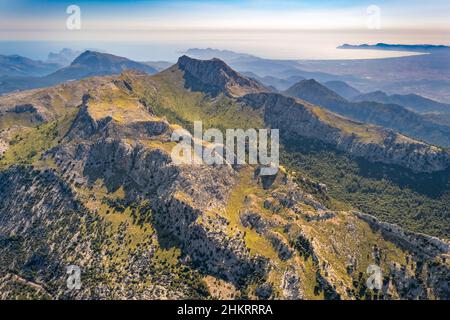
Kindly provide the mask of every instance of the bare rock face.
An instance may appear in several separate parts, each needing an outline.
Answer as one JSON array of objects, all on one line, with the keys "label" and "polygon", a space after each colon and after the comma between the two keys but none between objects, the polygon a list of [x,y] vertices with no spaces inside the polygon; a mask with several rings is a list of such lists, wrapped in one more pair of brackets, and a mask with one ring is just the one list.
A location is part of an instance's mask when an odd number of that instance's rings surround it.
[{"label": "bare rock face", "polygon": [[[60,168],[81,186],[88,187],[94,184],[98,179],[102,179],[107,189],[111,192],[123,187],[126,195],[126,202],[131,203],[146,200],[150,200],[156,230],[161,238],[168,237],[180,248],[188,261],[204,272],[226,280],[238,286],[245,285],[246,281],[259,274],[264,274],[268,263],[261,257],[252,257],[246,247],[243,233],[228,234],[227,221],[217,214],[225,209],[230,188],[235,184],[237,173],[228,165],[221,166],[175,165],[167,151],[160,147],[147,146],[138,140],[131,143],[126,140],[128,136],[149,139],[162,146],[169,141],[171,129],[166,121],[158,120],[120,124],[110,118],[94,119],[89,112],[89,102],[80,111],[66,137],[66,143],[50,152],[48,156],[52,158]],[[218,216],[212,220],[211,214]]]},{"label": "bare rock face", "polygon": [[[58,120],[71,111],[69,121],[61,123],[54,142],[24,167],[12,166],[0,169],[0,298],[14,298],[21,294],[14,288],[26,288],[28,296],[61,299],[163,299],[211,298],[216,285],[231,288],[237,298],[285,299],[322,298],[328,299],[391,298],[431,298],[448,299],[448,243],[429,237],[413,234],[350,211],[339,211],[327,207],[327,186],[309,181],[306,189],[284,169],[269,177],[261,177],[259,167],[248,166],[176,164],[172,159],[171,151],[175,144],[170,138],[174,129],[179,127],[152,112],[160,107],[156,98],[144,100],[137,93],[142,85],[125,77],[93,79],[54,88],[48,92],[38,91],[0,99],[0,110],[13,110],[16,104],[24,105],[28,98],[45,121]],[[400,142],[398,136],[376,135],[388,140],[370,141],[347,134],[343,126],[347,120],[329,114],[320,116],[314,106],[279,95],[255,93],[238,100],[261,110],[267,126],[284,128],[287,134],[313,137],[363,156],[367,146],[384,150]],[[218,61],[203,63],[180,58],[185,74],[202,86],[212,83],[212,87],[198,87],[203,90],[223,88],[225,94],[238,95],[255,87]],[[397,158],[387,152],[372,161],[395,161],[424,169],[437,164],[426,155],[419,155],[412,163],[399,147],[392,147]],[[387,282],[380,292],[363,292],[367,264],[380,264]],[[66,266],[76,264],[83,270],[83,285],[80,291],[69,291],[66,284]],[[153,92],[157,90],[152,81],[146,81],[144,89]],[[312,189],[321,194],[317,197],[307,191]],[[65,90],[74,87],[71,96]],[[405,149],[412,144],[405,140]],[[335,126],[330,119],[340,121]]]},{"label": "bare rock face", "polygon": [[302,299],[302,295],[301,288],[300,279],[297,272],[292,266],[291,268],[286,269],[283,275],[281,284],[281,288],[286,299],[293,300],[297,300]]},{"label": "bare rock face", "polygon": [[261,84],[254,80],[245,77],[232,69],[222,61],[218,59],[206,60],[199,60],[190,58],[186,56],[183,56],[178,59],[177,67],[185,73],[186,86],[190,89],[196,91],[202,91],[216,95],[220,93],[225,93],[231,96],[239,96],[253,92],[262,92],[267,91]]},{"label": "bare rock face", "polygon": [[[76,252],[84,252],[86,258],[92,254],[90,249],[91,237],[84,238],[82,242],[77,242],[81,239],[80,230],[82,219],[88,219],[87,212],[77,200],[67,184],[60,179],[50,170],[40,172],[30,169],[16,167],[6,172],[1,172],[0,185],[0,247],[3,253],[0,274],[5,275],[5,272],[17,272],[28,276],[32,273],[45,288],[57,287],[60,295],[68,294],[64,287],[65,283],[58,281],[64,278],[65,267],[69,264],[68,257]],[[5,270],[9,257],[14,257],[15,267]],[[59,241],[53,242],[51,237],[55,237]]]},{"label": "bare rock face", "polygon": [[450,253],[450,242],[430,236],[406,231],[396,225],[380,221],[376,218],[370,215],[359,212],[356,212],[357,216],[369,223],[370,226],[375,229],[380,231],[384,236],[399,244],[409,251],[421,256],[428,257],[438,256],[437,255]]},{"label": "bare rock face", "polygon": [[[299,136],[318,139],[350,154],[361,157],[373,162],[379,162],[407,167],[415,172],[432,172],[444,170],[450,165],[450,155],[444,150],[403,136],[393,131],[376,127],[364,127],[360,124],[351,121],[333,114],[328,115],[329,122],[325,121],[325,117],[318,116],[311,105],[304,101],[273,93],[260,93],[245,95],[239,100],[256,108],[264,109],[264,120],[268,126],[281,129],[281,134],[285,136]],[[353,127],[362,126],[362,131],[370,135],[369,139],[354,134],[347,134],[345,128],[346,124]]]},{"label": "bare rock face", "polygon": [[[17,287],[22,288],[21,297],[63,299],[131,299],[135,298],[152,299],[169,297],[178,298],[186,297],[189,291],[175,276],[159,274],[155,266],[155,235],[149,234],[140,247],[136,248],[133,253],[128,256],[125,270],[116,269],[113,273],[103,262],[111,258],[112,251],[107,245],[112,241],[121,242],[129,225],[122,224],[114,235],[108,235],[110,224],[93,210],[86,207],[71,188],[71,183],[63,180],[52,170],[41,171],[16,167],[0,174],[0,250],[2,254],[0,258],[0,298],[7,299],[17,297]],[[72,290],[66,286],[67,268],[70,264],[78,266],[81,271],[82,286],[80,290]],[[142,270],[146,270],[146,279],[155,283],[143,289],[138,282],[143,279]],[[98,275],[110,274],[120,285],[116,287]],[[172,287],[174,283],[178,283],[176,290]],[[157,285],[153,276],[158,279]]]},{"label": "bare rock face", "polygon": [[[375,231],[379,231],[383,236],[386,239],[407,251],[411,254],[411,260],[423,261],[427,260],[431,261],[437,257],[448,257],[450,254],[450,242],[431,236],[410,232],[392,224],[383,222],[370,215],[359,212],[354,213],[361,219],[367,222]],[[420,279],[417,272],[415,275],[408,274],[406,268],[400,266],[392,265],[392,280],[406,298],[413,299],[426,299],[427,294],[427,290],[423,283],[424,279]],[[436,294],[443,297],[447,296],[450,291],[450,285],[448,280],[448,275],[450,268],[445,263],[441,264],[434,262],[423,263],[419,262],[419,271],[425,275],[427,286],[433,289]]]}]

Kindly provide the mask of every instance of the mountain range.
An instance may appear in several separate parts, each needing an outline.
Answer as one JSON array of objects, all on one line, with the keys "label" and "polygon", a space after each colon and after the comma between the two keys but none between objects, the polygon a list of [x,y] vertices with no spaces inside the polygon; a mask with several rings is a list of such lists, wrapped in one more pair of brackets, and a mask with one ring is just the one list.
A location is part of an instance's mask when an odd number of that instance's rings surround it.
[{"label": "mountain range", "polygon": [[[326,108],[331,111],[364,123],[369,123],[397,130],[409,136],[434,144],[446,147],[450,146],[450,127],[438,124],[430,120],[426,117],[397,104],[385,104],[377,102],[373,102],[372,95],[365,95],[354,98],[357,102],[348,101],[323,85],[312,79],[301,81],[285,91],[286,95],[297,97]],[[397,99],[403,102],[412,101],[407,97],[397,96]],[[417,101],[418,97],[415,95],[413,101]],[[422,99],[430,102],[431,105],[433,101]],[[423,104],[423,108],[427,107]]]},{"label": "mountain range", "polygon": [[[236,70],[245,74],[250,72],[261,78],[269,76],[271,81],[266,86],[273,86],[278,90],[285,90],[300,80],[299,78],[285,85],[293,77],[301,77],[305,79],[314,79],[322,83],[330,81],[338,81],[345,82],[363,93],[381,90],[389,94],[400,94],[405,95],[414,94],[446,104],[450,103],[450,96],[447,89],[450,85],[450,50],[444,46],[422,45],[413,46],[423,54],[394,58],[372,59],[336,60],[286,60],[266,59],[246,54],[212,49],[191,49],[187,51],[188,55],[202,59],[220,58]],[[402,50],[395,45],[391,45],[397,50],[406,51],[415,51],[407,46]],[[360,46],[360,49],[377,49],[377,46]],[[387,43],[383,48],[390,47]]]},{"label": "mountain range", "polygon": [[372,101],[387,104],[395,104],[403,106],[412,110],[419,113],[450,113],[450,104],[446,104],[437,102],[433,100],[425,98],[415,94],[402,95],[398,94],[389,95],[384,92],[380,91],[372,92],[353,96],[352,99],[354,101]]},{"label": "mountain range", "polygon": [[[0,296],[4,299],[20,297],[66,299],[355,299],[449,299],[450,249],[447,209],[450,156],[446,150],[418,141],[392,130],[351,120],[301,98],[293,97],[295,87],[287,94],[277,93],[236,71],[219,59],[199,60],[183,55],[174,66],[154,75],[138,70],[126,70],[118,75],[105,75],[67,82],[52,87],[8,94],[0,97]],[[213,166],[175,163],[170,154],[176,142],[171,141],[172,132],[182,127],[190,131],[195,120],[202,120],[205,128],[280,128],[282,165],[274,176],[260,176],[260,166],[230,163]],[[86,53],[64,74],[81,75],[84,71],[80,64],[111,71],[96,54]],[[81,267],[83,285],[80,290],[69,291],[65,279],[67,264]],[[376,264],[382,269],[382,289],[367,289],[367,267]],[[332,101],[348,102],[317,82],[303,81],[302,86],[310,87]],[[370,200],[374,193],[385,206],[379,211],[376,200],[369,208],[361,199],[359,192],[366,192],[365,198]],[[429,194],[419,188],[431,184],[444,194]],[[115,72],[129,64],[125,61],[113,59]],[[411,200],[420,203],[416,208],[427,213],[410,212]],[[311,172],[320,173],[333,170],[321,176],[312,177]],[[201,141],[204,148],[210,147],[211,141]]]},{"label": "mountain range", "polygon": [[343,44],[337,48],[344,49],[362,49],[383,50],[406,51],[411,51],[426,52],[440,50],[449,50],[450,48],[449,46],[441,45],[417,44],[410,45],[402,44],[394,44],[378,43],[373,45],[365,44],[357,45]]},{"label": "mountain range", "polygon": [[50,52],[48,55],[46,62],[55,63],[61,66],[61,67],[65,67],[71,64],[72,61],[79,56],[83,52],[76,50],[75,50],[68,48],[64,48],[57,52]]},{"label": "mountain range", "polygon": [[87,50],[81,54],[66,67],[61,68],[53,72],[41,77],[18,76],[14,76],[14,74],[9,74],[4,77],[0,77],[0,94],[14,91],[37,88],[55,85],[66,81],[77,80],[88,77],[105,75],[118,74],[125,70],[130,69],[140,70],[152,74],[157,73],[156,69],[146,64],[133,61],[126,58],[105,53],[101,53]]},{"label": "mountain range", "polygon": [[[348,100],[354,99],[354,98],[363,95],[360,91],[353,87],[342,81],[330,81],[323,83],[326,87],[330,89],[342,97]],[[369,100],[367,101],[371,101],[373,100]]]},{"label": "mountain range", "polygon": [[9,76],[42,76],[50,73],[55,71],[59,68],[59,64],[32,60],[18,55],[0,55],[0,77]]}]

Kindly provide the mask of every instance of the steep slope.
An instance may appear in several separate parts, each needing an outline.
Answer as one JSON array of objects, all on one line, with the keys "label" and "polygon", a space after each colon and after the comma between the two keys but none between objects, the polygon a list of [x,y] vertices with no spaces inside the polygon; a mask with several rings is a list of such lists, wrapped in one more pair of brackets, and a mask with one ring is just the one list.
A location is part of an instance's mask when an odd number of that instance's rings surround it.
[{"label": "steep slope", "polygon": [[419,113],[428,113],[435,112],[450,113],[450,105],[437,102],[433,100],[425,98],[421,96],[415,94],[401,95],[397,94],[389,95],[384,92],[380,91],[377,91],[369,93],[355,96],[351,99],[354,101],[372,101],[387,104],[396,104],[407,108]]},{"label": "steep slope", "polygon": [[450,126],[450,114],[448,113],[428,113],[423,115],[425,117],[431,121],[441,125]]},{"label": "steep slope", "polygon": [[445,170],[449,165],[449,154],[441,149],[433,147],[406,137],[392,131],[351,121],[304,102],[289,98],[279,94],[252,94],[243,97],[243,101],[257,108],[264,108],[264,118],[267,125],[274,128],[282,128],[282,134],[286,137],[291,135],[318,139],[350,154],[361,157],[373,162],[380,162],[388,164],[396,164],[417,172],[429,172]]},{"label": "steep slope", "polygon": [[215,95],[222,93],[231,96],[241,96],[248,93],[255,92],[263,92],[268,90],[256,81],[245,77],[241,75],[232,69],[222,61],[218,59],[215,59],[203,61],[192,59],[187,56],[181,56],[176,66],[180,70],[184,72],[185,85],[190,89],[194,91],[201,91]]},{"label": "steep slope", "polygon": [[[302,100],[294,109],[299,113],[304,112],[312,122],[317,121],[316,115],[321,119],[320,123],[327,129],[317,134],[318,138],[309,138],[296,135],[285,135],[283,144],[286,148],[283,157],[291,169],[319,180],[326,180],[334,196],[343,201],[383,219],[403,226],[411,230],[433,234],[448,238],[448,204],[450,200],[449,175],[447,160],[442,161],[440,167],[448,169],[430,173],[429,162],[414,150],[414,145],[419,144],[419,149],[432,157],[436,149],[438,157],[447,158],[446,152],[441,150],[396,134],[384,145],[380,143],[388,136],[393,134],[379,128],[349,121],[312,105],[313,117],[308,108],[303,106],[310,105]],[[206,93],[186,91],[183,72],[175,66],[171,69],[151,77],[143,74],[126,74],[127,82],[136,94],[150,103],[157,114],[163,114],[172,122],[191,128],[193,121],[202,120],[204,128],[261,128],[266,126],[264,119],[264,108],[258,108],[223,96],[211,97]],[[337,150],[336,144],[323,143],[324,139],[335,136],[329,133],[330,126],[337,128],[335,137],[341,136],[357,145],[361,143],[361,148]],[[377,153],[381,150],[389,150],[391,156],[381,162],[371,161],[373,153],[369,152],[365,158],[351,156],[361,150],[369,150],[371,145]],[[422,163],[426,168],[417,168],[413,171],[399,164],[407,162],[406,158],[413,158],[412,163]],[[293,121],[289,119],[291,110],[288,102],[287,111],[280,113],[289,124]],[[145,85],[149,81],[154,81],[157,85],[158,90],[148,90]],[[302,130],[292,125],[288,125],[294,132]],[[391,161],[394,154],[400,157],[399,161]],[[310,137],[315,132],[306,132]],[[285,127],[280,127],[282,134]]]},{"label": "steep slope", "polygon": [[[405,231],[395,226],[387,225],[369,216],[332,203],[324,186],[298,173],[288,172],[281,167],[276,176],[260,177],[258,166],[248,166],[176,164],[170,154],[174,144],[169,137],[185,121],[203,115],[205,124],[212,125],[217,121],[230,128],[252,126],[267,118],[284,122],[291,113],[295,121],[300,113],[306,123],[318,122],[317,127],[339,133],[338,127],[326,128],[321,109],[298,100],[271,93],[250,93],[236,99],[229,95],[255,89],[246,82],[232,78],[220,68],[215,70],[228,80],[219,83],[225,91],[218,95],[185,88],[185,77],[198,83],[204,77],[204,66],[195,64],[196,68],[185,67],[189,75],[177,66],[156,76],[129,71],[119,76],[96,78],[58,86],[51,89],[58,93],[69,85],[73,88],[64,92],[67,108],[60,105],[54,118],[43,118],[40,126],[31,125],[18,132],[17,139],[5,153],[7,162],[0,162],[0,298],[28,297],[83,299],[181,298],[388,299],[448,299],[450,295],[448,284],[450,244],[446,241]],[[383,274],[383,286],[380,291],[366,288],[367,267],[374,264],[381,267]],[[66,287],[67,265],[78,265],[82,271],[82,289],[72,292]],[[43,110],[52,105],[55,94],[45,95],[46,89],[21,94],[20,98],[33,97],[35,105],[41,106],[43,115],[52,114]],[[52,143],[36,148],[41,142],[40,136],[50,138]],[[31,157],[22,157],[32,146],[36,153]],[[349,125],[348,120],[336,116],[335,120]],[[289,131],[294,130],[294,121],[289,121]]]},{"label": "steep slope", "polygon": [[[196,91],[205,94],[209,94],[213,91],[209,86],[204,87],[197,85],[205,82],[190,74],[186,76],[183,67],[178,64],[152,78],[158,83],[165,97],[159,98],[166,103],[161,111],[172,112],[179,116],[172,119],[179,122],[181,114],[184,120],[191,121],[205,119],[211,122],[211,113],[217,113],[212,118],[215,126],[221,128],[223,121],[229,121],[232,113],[235,120],[226,124],[233,126],[236,120],[247,127],[256,127],[262,125],[273,126],[274,122],[286,135],[291,133],[309,137],[314,137],[331,144],[348,153],[373,161],[378,161],[389,164],[397,164],[418,172],[430,172],[444,170],[449,166],[449,154],[443,150],[409,138],[382,128],[363,124],[344,118],[301,100],[289,99],[279,94],[266,94],[263,88],[258,87],[254,93],[247,93],[255,89],[246,85],[235,87],[235,91],[241,94],[242,99],[236,100],[224,98],[211,102],[199,95],[187,95],[184,89],[196,86]],[[301,90],[304,100],[312,99],[318,97],[315,104],[322,104],[328,101],[339,101],[346,104],[346,100],[327,88],[312,80],[299,82],[309,90]],[[212,63],[217,63],[217,59],[204,61],[187,58],[196,66],[203,65],[203,70]],[[303,127],[295,119],[291,112],[298,112],[298,118],[302,120]],[[234,81],[229,84],[225,81],[223,87],[232,86],[239,82]],[[175,101],[166,97],[176,93]],[[239,109],[243,110],[239,115],[234,114]],[[186,108],[186,104],[192,104],[192,108]],[[180,105],[180,96],[185,102]],[[136,80],[142,82],[146,80],[142,78]],[[224,89],[225,95],[231,95]],[[219,118],[219,112],[225,119]],[[217,73],[214,77],[221,78]],[[292,132],[286,128],[293,128]],[[414,149],[417,153],[409,151]]]},{"label": "steep slope", "polygon": [[342,81],[328,81],[324,83],[325,86],[335,92],[339,95],[349,100],[357,96],[361,95],[361,92],[346,83]]},{"label": "steep slope", "polygon": [[407,109],[399,105],[389,104],[383,104],[375,102],[349,102],[321,84],[314,80],[307,80],[298,83],[284,92],[287,95],[300,98],[328,109],[329,110],[358,121],[378,125],[397,130],[411,137],[423,140],[430,143],[446,147],[450,145],[450,127],[437,124],[423,116]]},{"label": "steep slope", "polygon": [[328,101],[345,102],[346,100],[336,92],[321,84],[312,78],[307,80],[303,80],[295,84],[289,88],[284,92],[286,95],[296,97],[310,102],[319,105],[323,105]]},{"label": "steep slope", "polygon": [[[144,104],[134,94],[130,76],[140,77],[146,75],[129,74],[123,77],[95,82],[87,90],[70,127],[59,135],[60,142],[40,155],[33,168],[10,166],[2,170],[0,206],[1,294],[4,298],[24,297],[71,298],[182,298],[186,297],[319,299],[404,298],[447,298],[449,291],[444,280],[449,271],[444,259],[449,250],[448,244],[437,239],[411,234],[385,226],[369,217],[351,212],[330,210],[303,189],[295,180],[303,178],[282,172],[268,180],[258,176],[257,168],[245,166],[237,170],[225,165],[216,167],[174,164],[169,156],[171,125],[153,114],[151,105]],[[379,264],[384,272],[385,281],[382,291],[373,291],[365,287],[366,271],[368,264]],[[65,285],[65,267],[70,264],[79,265],[83,271],[82,290],[70,292]],[[147,90],[158,90],[157,82],[146,81]]]}]

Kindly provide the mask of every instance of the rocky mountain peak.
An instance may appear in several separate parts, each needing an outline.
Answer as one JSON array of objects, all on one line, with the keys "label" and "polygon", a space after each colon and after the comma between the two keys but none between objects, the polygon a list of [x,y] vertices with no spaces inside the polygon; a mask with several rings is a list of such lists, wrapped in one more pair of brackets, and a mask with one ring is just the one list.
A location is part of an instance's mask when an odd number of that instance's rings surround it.
[{"label": "rocky mountain peak", "polygon": [[131,61],[128,59],[123,57],[115,56],[110,54],[102,53],[94,51],[87,50],[79,55],[70,65],[82,65],[96,67],[100,65],[112,64],[120,62]]},{"label": "rocky mountain peak", "polygon": [[221,60],[216,58],[209,60],[202,60],[194,59],[184,55],[178,59],[177,67],[184,72],[184,77],[186,82],[186,86],[191,89],[197,91],[203,91],[215,95],[222,93],[231,96],[241,96],[245,94],[268,91],[260,83],[255,80],[247,78],[234,70]]}]

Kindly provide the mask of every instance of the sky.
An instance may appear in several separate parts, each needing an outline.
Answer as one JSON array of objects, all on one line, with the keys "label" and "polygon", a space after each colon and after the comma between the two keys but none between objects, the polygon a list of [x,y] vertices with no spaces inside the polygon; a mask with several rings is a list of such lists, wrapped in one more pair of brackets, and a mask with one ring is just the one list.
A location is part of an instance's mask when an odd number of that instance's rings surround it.
[{"label": "sky", "polygon": [[[305,42],[317,47],[327,45],[329,49],[343,43],[382,42],[450,44],[450,1],[446,0],[370,0],[322,0],[194,0],[182,1],[178,0],[96,1],[75,0],[67,1],[45,0],[0,0],[0,41],[10,44],[19,41],[30,41],[75,43],[79,46],[117,42],[132,42],[171,47],[171,51],[193,46],[212,46],[224,49],[233,49],[268,56],[296,57],[308,51]],[[70,4],[80,7],[80,29],[69,29],[66,22],[72,16],[66,12]],[[290,50],[288,45],[295,42],[295,48]],[[312,55],[317,54],[310,50]]]}]

